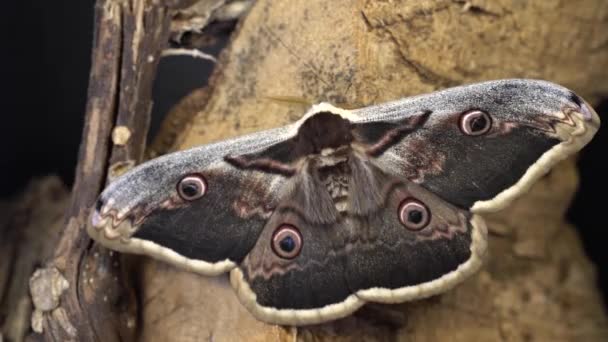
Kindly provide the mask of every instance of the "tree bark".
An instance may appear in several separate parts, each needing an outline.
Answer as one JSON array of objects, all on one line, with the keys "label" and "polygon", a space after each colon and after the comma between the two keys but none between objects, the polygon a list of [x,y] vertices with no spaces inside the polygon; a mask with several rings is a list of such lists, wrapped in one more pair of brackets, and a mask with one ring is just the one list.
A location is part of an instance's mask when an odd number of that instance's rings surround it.
[{"label": "tree bark", "polygon": [[192,0],[149,1],[145,0],[98,0],[95,9],[95,29],[85,124],[72,196],[65,217],[65,226],[52,257],[42,269],[36,271],[30,280],[30,290],[35,310],[32,316],[32,329],[46,340],[111,341],[135,339],[136,328],[136,300],[132,286],[118,255],[93,244],[86,232],[90,210],[105,183],[140,161],[143,156],[151,106],[151,89],[161,51],[168,45],[173,9],[192,4]]},{"label": "tree bark", "polygon": [[[37,207],[26,213],[52,216],[67,206],[65,224],[52,258],[29,281],[33,300],[32,339],[98,341],[151,341],[246,340],[250,341],[337,340],[495,341],[569,340],[608,341],[607,318],[596,288],[594,269],[585,256],[575,229],[564,221],[564,213],[578,184],[574,159],[562,163],[509,208],[487,217],[490,233],[489,258],[480,273],[443,295],[400,305],[369,304],[348,318],[311,327],[291,328],[268,325],[254,319],[237,300],[225,276],[210,278],[188,273],[145,257],[122,258],[92,243],[85,232],[89,210],[106,182],[142,160],[151,105],[150,90],[160,56],[178,19],[177,10],[196,3],[192,0],[98,0],[93,58],[85,126],[76,179],[70,203],[44,209]],[[223,52],[208,88],[196,91],[174,108],[149,152],[151,156],[284,124],[301,117],[309,103],[328,101],[343,107],[358,107],[480,80],[517,77],[543,78],[565,85],[593,102],[608,91],[608,4],[604,0],[523,2],[516,0],[445,0],[423,1],[304,0],[282,1],[258,0],[237,28],[227,49]],[[7,280],[17,258],[7,258],[0,268],[2,296],[3,334],[17,339],[25,333],[22,310],[10,312],[10,304],[24,295],[11,291],[24,277]],[[20,241],[15,231],[26,224],[12,219],[0,231],[10,241]],[[16,255],[10,244],[4,251]]]}]

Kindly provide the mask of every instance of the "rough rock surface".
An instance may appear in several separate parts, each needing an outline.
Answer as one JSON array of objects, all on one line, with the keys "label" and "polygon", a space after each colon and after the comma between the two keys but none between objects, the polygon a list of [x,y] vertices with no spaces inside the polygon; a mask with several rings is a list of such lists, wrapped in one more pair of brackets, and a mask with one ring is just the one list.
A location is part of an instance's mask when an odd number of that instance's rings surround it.
[{"label": "rough rock surface", "polygon": [[[170,149],[182,149],[252,131],[278,126],[295,120],[308,108],[304,103],[327,101],[346,107],[356,107],[476,81],[500,78],[522,77],[547,79],[568,86],[592,102],[608,88],[608,3],[598,0],[529,2],[516,0],[438,1],[281,1],[259,0],[241,24],[228,49],[223,53],[209,89],[196,92],[174,109],[154,146],[156,155]],[[350,340],[465,341],[608,340],[607,319],[595,285],[594,269],[585,256],[574,228],[564,221],[564,214],[578,183],[574,160],[567,160],[540,181],[531,191],[502,212],[487,217],[490,228],[490,255],[482,271],[455,289],[430,299],[399,305],[368,305],[346,319],[313,327],[282,328],[257,322],[238,302],[225,277],[207,278],[180,271],[147,258],[143,260],[140,279],[141,310],[141,341],[194,341],[205,337],[215,340],[243,339],[254,340]]]}]

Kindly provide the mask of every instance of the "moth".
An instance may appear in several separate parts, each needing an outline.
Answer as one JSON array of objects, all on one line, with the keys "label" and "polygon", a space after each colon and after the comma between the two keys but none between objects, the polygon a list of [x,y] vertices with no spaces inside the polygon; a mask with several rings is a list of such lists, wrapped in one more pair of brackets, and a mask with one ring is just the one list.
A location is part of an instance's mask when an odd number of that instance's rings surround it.
[{"label": "moth", "polygon": [[340,109],[327,103],[316,104],[294,124],[165,155],[140,165],[112,182],[101,194],[92,211],[88,234],[105,247],[121,252],[143,254],[209,277],[230,271],[230,281],[243,305],[258,319],[271,323],[287,325],[315,324],[347,316],[368,302],[398,303],[436,295],[453,287],[478,270],[486,253],[487,231],[481,214],[503,208],[558,162],[587,144],[601,125],[598,116],[582,98],[560,85],[538,80],[510,79],[467,85],[353,110]]}]

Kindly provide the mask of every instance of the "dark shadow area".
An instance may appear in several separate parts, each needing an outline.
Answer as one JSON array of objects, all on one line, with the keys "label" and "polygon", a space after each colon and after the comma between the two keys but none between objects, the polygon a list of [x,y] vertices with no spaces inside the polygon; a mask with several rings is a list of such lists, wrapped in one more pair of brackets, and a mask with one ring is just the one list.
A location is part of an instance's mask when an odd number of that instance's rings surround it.
[{"label": "dark shadow area", "polygon": [[[154,105],[152,111],[152,115],[148,137],[148,142],[155,136],[159,129],[165,116],[178,101],[188,94],[194,89],[200,88],[206,85],[214,66],[213,61],[187,56],[169,56],[162,59],[159,64],[158,73],[154,83],[153,92]],[[228,35],[227,35],[204,51],[212,55],[217,56],[226,43]]]},{"label": "dark shadow area", "polygon": [[2,83],[2,119],[0,141],[2,147],[0,187],[2,196],[14,194],[24,187],[30,178],[51,173],[59,174],[69,185],[72,181],[83,122],[86,97],[93,23],[93,0],[54,2],[7,2],[0,13],[3,39],[0,67],[0,79]]},{"label": "dark shadow area", "polygon": [[578,162],[580,174],[580,186],[568,213],[568,219],[578,228],[588,256],[598,265],[598,282],[602,290],[605,306],[608,307],[608,249],[605,244],[607,222],[604,221],[604,210],[608,210],[607,204],[608,186],[608,130],[606,126],[606,118],[608,114],[608,97],[595,108],[600,117],[603,121],[602,126],[593,139],[580,154]]}]

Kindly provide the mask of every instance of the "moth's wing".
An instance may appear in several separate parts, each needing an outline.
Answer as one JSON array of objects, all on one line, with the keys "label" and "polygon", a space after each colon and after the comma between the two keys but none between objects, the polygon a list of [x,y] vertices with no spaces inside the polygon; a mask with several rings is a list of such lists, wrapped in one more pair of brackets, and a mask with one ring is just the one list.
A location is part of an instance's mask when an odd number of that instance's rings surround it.
[{"label": "moth's wing", "polygon": [[[582,148],[593,137],[599,126],[599,118],[592,108],[570,90],[545,81],[513,79],[487,82],[458,87],[353,111],[354,132],[366,153],[384,170],[398,176],[403,176],[431,191],[452,204],[478,212],[497,210],[503,207],[545,173],[556,163]],[[460,127],[462,114],[473,110],[480,110],[490,115],[492,124],[490,131],[483,135],[471,136],[464,134]],[[408,128],[422,113],[427,113],[425,121],[413,128]]]},{"label": "moth's wing", "polygon": [[[312,213],[327,210],[335,210],[332,201],[324,187],[312,177],[304,172],[291,180],[284,193],[285,199],[279,206],[260,235],[256,245],[238,267],[231,271],[231,282],[240,300],[258,319],[271,323],[289,325],[313,324],[345,316],[358,308],[364,303],[352,292],[345,276],[347,254],[344,246],[350,237],[351,230],[347,222],[340,220],[325,220],[326,214],[316,215]],[[274,235],[284,226],[292,227],[300,232],[302,242],[300,254],[290,259],[280,257],[273,246]]]},{"label": "moth's wing", "polygon": [[[112,182],[103,192],[96,203],[88,231],[90,236],[105,246],[118,251],[148,255],[186,269],[204,274],[211,275],[227,271],[241,261],[255,243],[265,223],[278,202],[277,191],[286,179],[280,172],[265,172],[235,165],[230,157],[263,150],[292,138],[296,132],[292,125],[166,155],[142,164]],[[189,175],[203,178],[207,189],[203,197],[189,202],[178,195],[177,186],[182,178]]]},{"label": "moth's wing", "polygon": [[[361,237],[357,243],[352,244],[348,256],[346,273],[348,283],[359,299],[373,302],[398,303],[427,297],[441,293],[451,288],[478,270],[485,256],[487,243],[487,230],[483,218],[448,203],[429,191],[412,182],[407,181],[393,187],[391,191],[386,191],[386,202],[378,211],[371,215],[358,218],[358,225]],[[419,230],[408,229],[399,219],[399,213],[402,202],[416,200],[423,204],[429,212],[430,220],[426,226]]]},{"label": "moth's wing", "polygon": [[[352,292],[345,276],[347,256],[343,249],[346,238],[343,234],[349,230],[342,222],[333,225],[311,224],[295,213],[287,211],[270,220],[252,251],[239,266],[231,271],[231,282],[240,300],[249,311],[259,319],[273,324],[294,325],[313,324],[347,316],[365,303]],[[271,246],[273,234],[281,224],[289,224],[298,228],[301,233],[303,244],[299,256],[293,259],[284,259],[276,255]]]},{"label": "moth's wing", "polygon": [[[262,232],[256,245],[239,266],[231,271],[231,280],[241,301],[259,319],[273,323],[292,325],[314,324],[347,316],[368,301],[381,302],[400,302],[428,296],[444,291],[453,286],[478,268],[486,248],[486,229],[482,219],[447,203],[416,184],[387,175],[368,164],[369,172],[359,178],[371,177],[363,188],[351,183],[350,190],[356,192],[351,201],[350,207],[361,205],[353,202],[372,201],[376,203],[361,206],[367,208],[375,207],[372,213],[365,215],[345,214],[333,224],[323,224],[311,221],[301,214],[303,203],[328,205],[322,191],[313,192],[316,197],[313,201],[306,200],[301,192],[297,192],[275,212]],[[431,213],[429,224],[421,230],[409,230],[398,220],[399,205],[407,198],[414,198],[424,203]],[[280,258],[271,246],[275,232],[285,224],[295,227],[301,232],[302,246],[300,254],[292,259]],[[375,190],[381,199],[377,201],[368,194]]]}]

